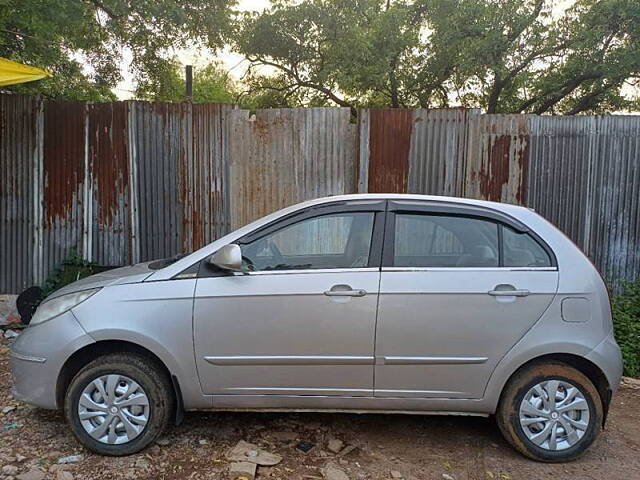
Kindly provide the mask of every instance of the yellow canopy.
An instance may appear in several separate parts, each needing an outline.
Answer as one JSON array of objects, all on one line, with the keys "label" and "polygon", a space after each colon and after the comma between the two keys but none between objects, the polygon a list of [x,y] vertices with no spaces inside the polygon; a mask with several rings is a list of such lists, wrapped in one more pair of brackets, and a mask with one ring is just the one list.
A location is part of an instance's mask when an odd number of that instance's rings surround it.
[{"label": "yellow canopy", "polygon": [[0,57],[0,86],[4,86],[27,82],[38,80],[52,75],[51,74],[41,69],[22,64]]}]

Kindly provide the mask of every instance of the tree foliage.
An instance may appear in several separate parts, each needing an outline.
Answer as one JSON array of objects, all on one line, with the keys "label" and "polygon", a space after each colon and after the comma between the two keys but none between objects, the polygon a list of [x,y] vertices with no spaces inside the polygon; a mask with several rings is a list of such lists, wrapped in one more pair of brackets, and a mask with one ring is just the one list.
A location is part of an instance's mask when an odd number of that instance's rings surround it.
[{"label": "tree foliage", "polygon": [[111,89],[120,79],[120,69],[124,52],[128,51],[132,57],[132,67],[139,79],[153,78],[171,62],[166,53],[171,49],[197,44],[213,48],[221,45],[229,24],[230,6],[233,2],[226,0],[0,0],[0,56],[49,70],[54,77],[41,81],[15,86],[9,89],[23,92],[78,99],[106,99],[112,97]]},{"label": "tree foliage", "polygon": [[[161,69],[155,71],[150,75],[138,82],[136,90],[136,97],[141,99],[159,101],[184,101],[186,89],[185,83],[184,66],[174,58],[166,62]],[[237,87],[228,74],[218,63],[211,63],[203,66],[195,66],[193,73],[193,92],[192,100],[197,103],[209,102],[232,103],[236,101],[237,94]]]},{"label": "tree foliage", "polygon": [[260,12],[232,12],[233,0],[0,0],[0,55],[52,71],[53,78],[11,87],[17,91],[80,99],[111,99],[125,58],[131,56],[137,95],[143,98],[171,100],[183,99],[182,71],[173,56],[176,48],[215,48],[226,44],[249,60],[249,68],[241,82],[231,82],[216,63],[196,71],[195,101],[237,99],[250,108],[309,105],[420,107],[476,106],[490,113],[534,113],[571,114],[637,110],[640,105],[637,90],[640,80],[640,6],[639,0],[572,0],[564,11],[559,0],[273,0],[270,7]]},{"label": "tree foliage", "polygon": [[623,97],[622,86],[637,82],[640,75],[640,3],[635,0],[578,0],[564,12],[557,10],[557,1],[545,0],[307,0],[302,2],[279,0],[264,12],[243,14],[238,20],[233,46],[251,62],[249,87],[254,91],[275,90],[281,97],[351,106],[367,105],[440,107],[455,104],[480,107],[489,112],[581,113],[637,108],[637,102]]},{"label": "tree foliage", "polygon": [[612,311],[615,335],[617,341],[622,351],[624,366],[624,374],[634,377],[640,377],[640,279],[637,279],[633,282],[625,283],[623,292],[613,298],[612,305]]}]

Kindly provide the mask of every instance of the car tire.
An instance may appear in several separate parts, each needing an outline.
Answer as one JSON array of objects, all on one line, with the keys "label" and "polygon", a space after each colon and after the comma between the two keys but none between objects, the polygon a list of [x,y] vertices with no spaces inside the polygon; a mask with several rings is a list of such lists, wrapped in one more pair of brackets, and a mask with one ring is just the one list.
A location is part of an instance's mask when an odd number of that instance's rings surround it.
[{"label": "car tire", "polygon": [[[153,361],[141,355],[126,353],[117,353],[99,357],[81,369],[71,381],[65,395],[64,411],[68,422],[75,436],[86,448],[101,455],[120,456],[129,455],[140,451],[153,442],[168,426],[173,410],[174,403],[171,385],[167,376]],[[103,422],[109,422],[106,426]]]},{"label": "car tire", "polygon": [[[512,377],[503,391],[496,416],[498,426],[506,440],[519,452],[532,459],[543,462],[567,462],[580,457],[597,438],[602,428],[603,408],[599,393],[591,381],[578,370],[565,364],[556,362],[534,364],[519,371]],[[549,401],[555,391],[554,402]]]}]

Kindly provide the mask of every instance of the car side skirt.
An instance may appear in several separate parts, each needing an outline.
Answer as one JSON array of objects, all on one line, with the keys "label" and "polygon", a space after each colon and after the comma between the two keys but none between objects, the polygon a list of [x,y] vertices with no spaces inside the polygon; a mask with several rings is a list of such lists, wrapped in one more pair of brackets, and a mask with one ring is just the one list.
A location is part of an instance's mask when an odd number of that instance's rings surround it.
[{"label": "car side skirt", "polygon": [[357,397],[312,395],[232,395],[208,395],[210,405],[205,407],[200,404],[186,410],[203,410],[226,411],[230,410],[245,411],[306,411],[329,412],[374,413],[399,413],[468,415],[487,416],[494,413],[490,405],[483,399],[421,398]]},{"label": "car side skirt", "polygon": [[490,416],[490,414],[484,413],[456,411],[413,410],[374,409],[349,409],[327,408],[322,409],[318,408],[225,408],[220,407],[218,408],[198,409],[189,411],[237,412],[259,412],[268,413],[272,412],[277,413],[304,413],[308,412],[323,413],[339,413],[362,414],[398,414],[421,415],[450,416],[466,416],[481,417],[485,418]]}]

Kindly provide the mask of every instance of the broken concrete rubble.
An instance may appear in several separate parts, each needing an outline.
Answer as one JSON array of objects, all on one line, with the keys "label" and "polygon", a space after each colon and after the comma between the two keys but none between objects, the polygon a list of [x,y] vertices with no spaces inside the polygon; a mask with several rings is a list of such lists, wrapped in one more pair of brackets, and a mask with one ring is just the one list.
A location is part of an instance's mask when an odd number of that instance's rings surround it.
[{"label": "broken concrete rubble", "polygon": [[331,452],[335,454],[339,453],[343,448],[344,446],[344,442],[339,439],[333,438],[328,441],[327,445],[327,449]]},{"label": "broken concrete rubble", "polygon": [[349,480],[349,477],[344,470],[337,465],[331,462],[326,464],[324,468],[322,468],[321,472],[325,480]]},{"label": "broken concrete rubble", "polygon": [[257,466],[255,463],[247,462],[235,462],[230,464],[229,469],[229,480],[252,480],[255,478]]},{"label": "broken concrete rubble", "polygon": [[276,454],[270,453],[260,448],[256,445],[241,440],[227,453],[226,458],[232,461],[239,462],[249,462],[259,465],[270,466],[278,464],[282,461],[282,457]]}]

